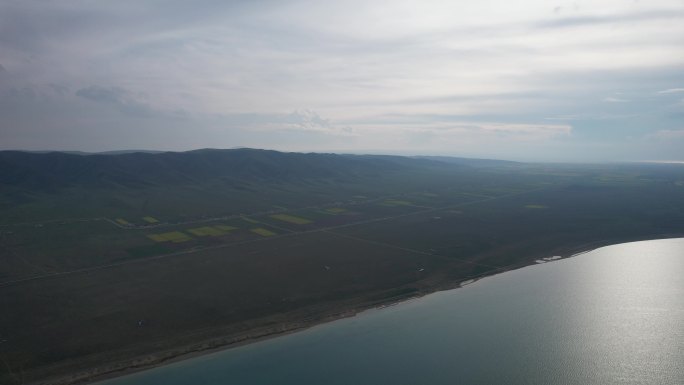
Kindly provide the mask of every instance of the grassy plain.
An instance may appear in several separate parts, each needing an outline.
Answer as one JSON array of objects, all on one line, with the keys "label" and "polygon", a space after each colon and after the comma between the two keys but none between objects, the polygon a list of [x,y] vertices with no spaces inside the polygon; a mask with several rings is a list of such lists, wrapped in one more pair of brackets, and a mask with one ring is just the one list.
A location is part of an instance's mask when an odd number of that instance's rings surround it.
[{"label": "grassy plain", "polygon": [[0,383],[15,384],[45,381],[69,383],[125,368],[153,365],[174,357],[291,330],[372,306],[457,286],[460,282],[528,265],[541,257],[563,255],[613,242],[684,234],[684,172],[684,168],[665,165],[546,165],[505,163],[478,167],[420,168],[366,177],[330,177],[302,180],[246,181],[238,186],[211,179],[170,186],[153,185],[102,189],[73,186],[51,193],[37,193],[18,204],[16,194],[2,199],[13,203],[0,206],[0,355]]}]

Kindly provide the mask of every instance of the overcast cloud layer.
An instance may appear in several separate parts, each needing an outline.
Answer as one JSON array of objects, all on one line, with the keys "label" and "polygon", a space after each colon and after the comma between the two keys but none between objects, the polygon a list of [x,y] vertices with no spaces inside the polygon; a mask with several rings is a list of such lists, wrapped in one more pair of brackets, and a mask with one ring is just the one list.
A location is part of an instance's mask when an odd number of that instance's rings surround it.
[{"label": "overcast cloud layer", "polygon": [[505,1],[161,1],[4,1],[0,2],[0,149],[105,151],[119,149],[183,150],[207,147],[226,148],[243,146],[284,150],[456,155],[529,160],[684,160],[684,0]]}]

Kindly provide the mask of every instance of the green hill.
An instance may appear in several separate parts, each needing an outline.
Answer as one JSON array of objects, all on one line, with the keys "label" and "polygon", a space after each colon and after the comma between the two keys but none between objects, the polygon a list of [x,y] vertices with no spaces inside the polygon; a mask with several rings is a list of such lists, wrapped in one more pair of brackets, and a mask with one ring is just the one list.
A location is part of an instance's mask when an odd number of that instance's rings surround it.
[{"label": "green hill", "polygon": [[295,181],[345,177],[373,177],[384,173],[446,166],[438,162],[420,159],[390,156],[286,153],[266,150],[246,149],[218,150],[205,149],[185,152],[101,154],[81,155],[60,152],[38,153],[15,151],[0,151],[0,185],[31,189],[33,191],[50,191],[67,187],[81,186],[92,187],[139,187],[155,185],[198,183],[220,180],[233,183],[248,181]]}]

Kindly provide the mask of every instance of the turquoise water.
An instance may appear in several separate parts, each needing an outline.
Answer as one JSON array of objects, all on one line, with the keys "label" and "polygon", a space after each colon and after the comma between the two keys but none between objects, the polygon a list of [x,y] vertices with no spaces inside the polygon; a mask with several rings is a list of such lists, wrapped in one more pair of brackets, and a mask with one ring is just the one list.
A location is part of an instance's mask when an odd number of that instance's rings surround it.
[{"label": "turquoise water", "polygon": [[572,258],[513,271],[484,279],[460,289],[438,293],[385,309],[368,311],[358,316],[315,327],[306,331],[237,348],[102,382],[101,385],[200,384],[212,385],[291,384],[657,384],[684,384],[684,238],[621,244],[603,248]]}]

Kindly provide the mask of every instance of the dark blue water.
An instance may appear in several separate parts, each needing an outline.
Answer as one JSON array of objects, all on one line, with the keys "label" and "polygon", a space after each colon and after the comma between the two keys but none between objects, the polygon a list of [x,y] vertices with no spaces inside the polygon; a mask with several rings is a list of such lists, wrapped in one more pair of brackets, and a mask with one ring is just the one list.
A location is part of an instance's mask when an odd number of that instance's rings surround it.
[{"label": "dark blue water", "polygon": [[621,244],[600,249],[572,258],[522,269],[487,278],[461,289],[438,293],[393,307],[366,312],[359,316],[319,326],[306,331],[205,356],[103,382],[100,385],[250,384],[511,384],[684,384],[684,238]]}]

